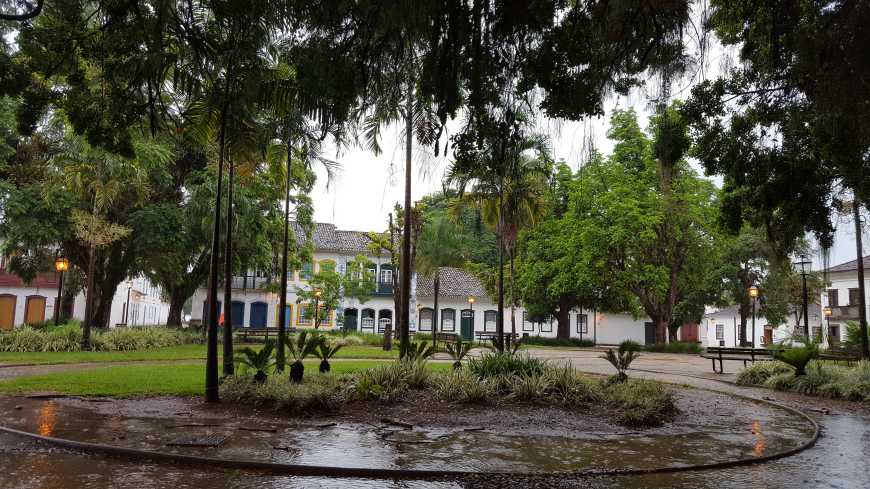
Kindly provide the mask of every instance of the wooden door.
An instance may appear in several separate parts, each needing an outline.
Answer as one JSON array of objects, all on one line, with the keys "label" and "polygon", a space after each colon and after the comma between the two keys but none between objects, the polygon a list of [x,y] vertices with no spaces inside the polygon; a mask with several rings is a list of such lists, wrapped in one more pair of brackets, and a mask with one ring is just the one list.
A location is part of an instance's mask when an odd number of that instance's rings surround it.
[{"label": "wooden door", "polygon": [[463,310],[461,313],[461,319],[460,330],[463,340],[468,341],[473,340],[474,336],[474,312],[470,310]]},{"label": "wooden door", "polygon": [[2,295],[0,298],[0,330],[7,331],[13,329],[15,318],[15,312],[17,297],[13,295]]},{"label": "wooden door", "polygon": [[773,342],[773,330],[768,328],[767,327],[764,331],[764,344],[767,345],[771,345]]},{"label": "wooden door", "polygon": [[645,322],[645,345],[652,345],[656,343],[656,330],[655,323],[651,322]]},{"label": "wooden door", "polygon": [[25,324],[31,325],[39,323],[44,321],[45,317],[46,298],[42,296],[30,296],[26,298],[25,317]]}]

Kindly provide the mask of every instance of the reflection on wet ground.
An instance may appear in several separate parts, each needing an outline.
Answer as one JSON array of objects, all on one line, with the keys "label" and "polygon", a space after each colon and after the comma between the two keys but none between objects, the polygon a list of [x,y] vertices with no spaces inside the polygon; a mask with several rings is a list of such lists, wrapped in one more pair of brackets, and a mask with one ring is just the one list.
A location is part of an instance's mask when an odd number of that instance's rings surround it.
[{"label": "reflection on wet ground", "polygon": [[790,447],[807,437],[806,426],[791,416],[776,416],[766,407],[751,411],[755,419],[733,420],[736,426],[745,426],[745,430],[728,431],[719,426],[707,433],[648,435],[642,433],[578,437],[511,437],[489,432],[403,431],[372,426],[294,427],[266,427],[266,431],[239,430],[239,425],[217,426],[216,420],[201,420],[183,428],[167,422],[156,430],[154,420],[108,416],[98,420],[51,400],[19,401],[18,410],[4,405],[0,415],[8,423],[50,436],[67,436],[74,431],[86,439],[98,440],[112,434],[117,445],[166,449],[165,442],[180,435],[224,433],[231,437],[221,449],[175,448],[179,452],[225,457],[255,454],[260,460],[366,467],[434,468],[476,471],[535,471],[551,474],[548,479],[484,476],[458,481],[378,481],[270,476],[241,472],[126,461],[59,450],[11,435],[0,434],[0,487],[73,489],[90,488],[182,489],[207,487],[232,489],[289,488],[416,488],[559,487],[628,488],[663,487],[720,489],[754,487],[783,488],[808,487],[831,488],[870,488],[870,475],[862,468],[870,455],[870,419],[863,415],[843,414],[820,417],[824,432],[816,447],[795,456],[761,465],[722,470],[639,477],[609,477],[578,479],[553,473],[587,467],[643,467],[710,462],[737,457],[756,456]]},{"label": "reflection on wet ground", "polygon": [[[619,433],[575,433],[563,436],[510,436],[494,430],[469,431],[444,428],[416,428],[408,430],[388,425],[372,425],[363,423],[269,422],[215,418],[186,420],[98,415],[92,410],[69,406],[52,399],[17,399],[0,400],[0,424],[43,435],[141,449],[220,458],[308,465],[375,468],[426,469],[474,472],[568,472],[589,469],[638,469],[701,464],[717,461],[757,457],[795,447],[810,438],[813,429],[803,419],[778,408],[747,401],[741,411],[751,418],[741,419],[715,417],[700,425],[684,420],[679,431],[623,431]],[[218,448],[174,446],[180,439],[227,438]]]}]

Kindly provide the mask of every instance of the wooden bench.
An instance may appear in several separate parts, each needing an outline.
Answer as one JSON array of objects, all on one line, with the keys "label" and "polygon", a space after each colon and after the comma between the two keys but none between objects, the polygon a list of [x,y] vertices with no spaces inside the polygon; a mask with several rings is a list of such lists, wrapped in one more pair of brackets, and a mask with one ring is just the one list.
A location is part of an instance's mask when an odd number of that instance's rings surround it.
[{"label": "wooden bench", "polygon": [[455,345],[460,342],[460,338],[457,334],[453,333],[446,333],[440,332],[435,334],[435,339],[436,343],[443,344],[451,343]]},{"label": "wooden bench", "polygon": [[856,362],[861,360],[860,354],[843,348],[832,347],[820,353],[819,359],[824,360],[840,362],[846,362],[847,365],[851,366],[852,362]]},{"label": "wooden bench", "polygon": [[[708,347],[701,355],[701,357],[711,359],[714,372],[720,374],[724,373],[724,369],[723,360],[729,360],[742,361],[745,369],[747,362],[764,361],[773,360],[774,350],[763,348],[719,347]],[[719,369],[717,370],[716,365],[717,359],[719,363]]]},{"label": "wooden bench", "polygon": [[[237,327],[232,330],[237,337],[247,342],[251,338],[257,338],[262,337],[264,341],[269,339],[271,335],[276,340],[278,336],[278,328],[261,328]],[[297,328],[287,328],[287,334],[294,333]]]},{"label": "wooden bench", "polygon": [[[498,337],[497,332],[474,332],[478,343],[482,343],[489,342]],[[507,344],[516,342],[517,338],[517,335],[513,335],[510,333],[504,333],[503,336],[506,343]]]}]

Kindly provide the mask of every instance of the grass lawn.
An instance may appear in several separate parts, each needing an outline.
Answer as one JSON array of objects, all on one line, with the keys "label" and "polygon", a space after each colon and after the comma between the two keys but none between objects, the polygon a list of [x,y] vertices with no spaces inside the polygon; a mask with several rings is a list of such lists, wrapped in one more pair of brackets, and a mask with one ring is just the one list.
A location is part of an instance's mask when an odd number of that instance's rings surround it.
[{"label": "grass lawn", "polygon": [[[112,366],[34,376],[22,377],[0,382],[0,393],[56,392],[62,394],[92,396],[127,397],[157,395],[201,395],[204,391],[205,366],[201,363],[185,363],[179,364],[130,365]],[[387,362],[376,360],[336,360],[331,363],[333,373],[346,373],[371,368]],[[320,375],[318,371],[319,360],[305,360],[306,376]],[[450,363],[436,363],[430,362],[428,367],[438,370],[446,370],[450,368]]]},{"label": "grass lawn", "polygon": [[[171,347],[149,350],[122,352],[38,352],[32,353],[0,352],[0,365],[7,364],[44,364],[98,362],[153,361],[187,360],[206,359],[206,345],[183,345]],[[398,358],[398,347],[388,352],[373,346],[344,346],[334,358],[387,359]],[[257,349],[261,348],[262,344],[236,344],[236,350],[248,346]]]}]

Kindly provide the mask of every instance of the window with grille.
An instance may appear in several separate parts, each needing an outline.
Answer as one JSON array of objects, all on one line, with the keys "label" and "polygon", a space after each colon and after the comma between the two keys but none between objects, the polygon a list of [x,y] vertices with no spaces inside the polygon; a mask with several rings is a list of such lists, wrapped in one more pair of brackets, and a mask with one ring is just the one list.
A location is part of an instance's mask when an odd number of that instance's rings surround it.
[{"label": "window with grille", "polygon": [[584,334],[588,333],[588,318],[587,314],[577,314],[577,333]]},{"label": "window with grille", "polygon": [[828,305],[832,307],[836,307],[839,306],[838,295],[838,290],[836,289],[829,289],[827,293],[828,293]]},{"label": "window with grille", "polygon": [[719,340],[724,340],[724,325],[722,324],[716,324],[716,339]]},{"label": "window with grille", "polygon": [[419,320],[420,331],[432,331],[433,315],[433,310],[428,308],[424,308],[420,310],[420,322]]},{"label": "window with grille", "polygon": [[455,332],[455,309],[443,309],[441,315],[442,313],[441,322],[441,331],[450,332]]},{"label": "window with grille", "polygon": [[851,306],[860,305],[860,289],[856,288],[849,288],[849,305]]},{"label": "window with grille", "polygon": [[497,311],[493,310],[489,310],[484,312],[484,332],[495,332],[497,328],[497,319],[498,315]]}]

